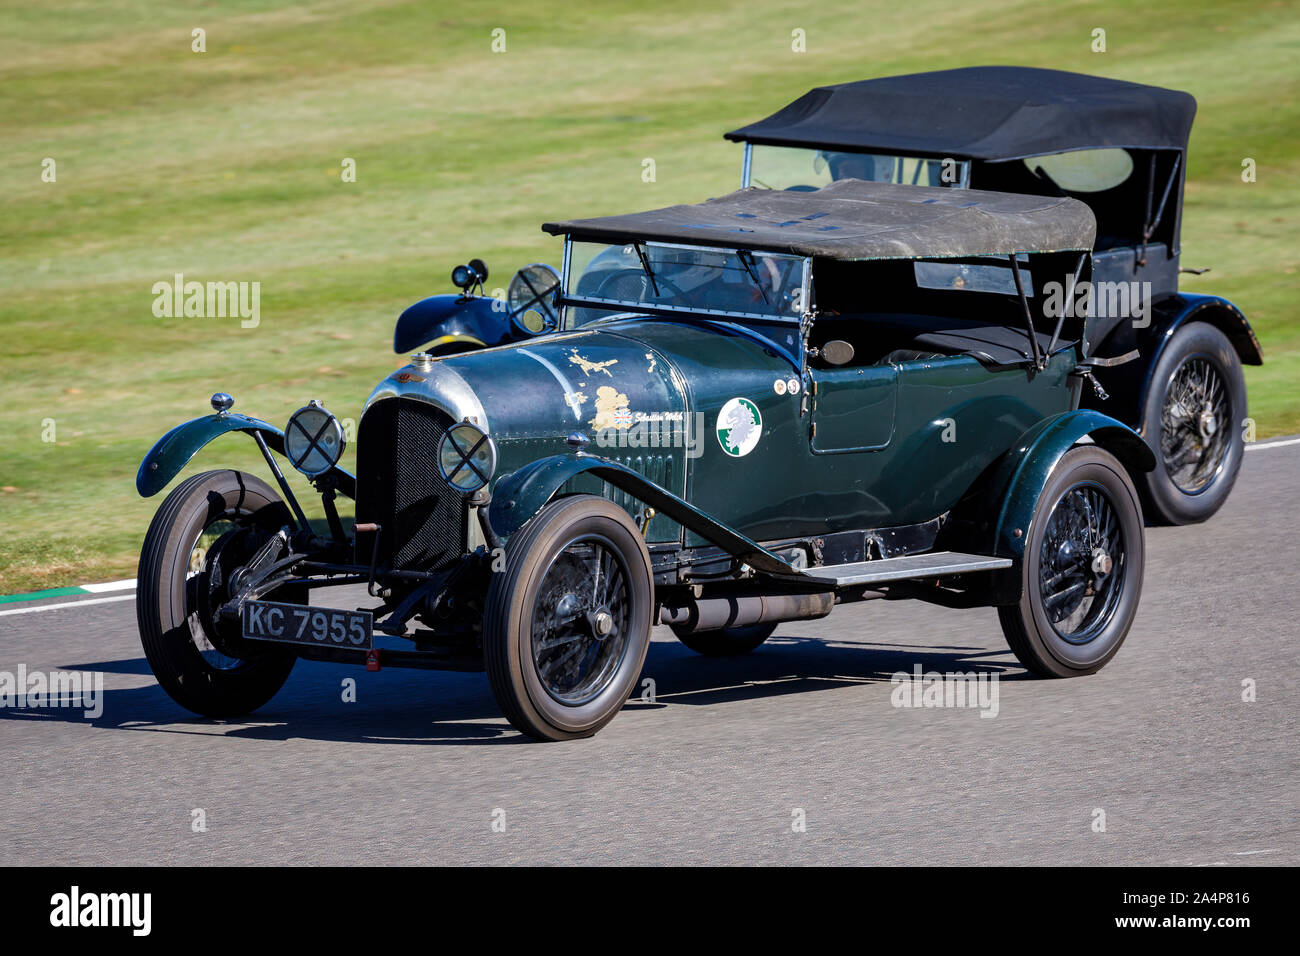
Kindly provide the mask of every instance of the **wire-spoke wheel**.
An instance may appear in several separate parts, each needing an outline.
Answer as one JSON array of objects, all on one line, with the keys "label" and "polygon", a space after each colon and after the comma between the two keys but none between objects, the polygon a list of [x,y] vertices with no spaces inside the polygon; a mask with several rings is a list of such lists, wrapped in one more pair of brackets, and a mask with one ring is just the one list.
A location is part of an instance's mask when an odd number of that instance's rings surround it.
[{"label": "wire-spoke wheel", "polygon": [[565,705],[580,706],[599,694],[623,659],[629,641],[629,612],[628,571],[616,547],[603,535],[584,534],[571,539],[554,557],[543,578],[531,621],[531,649],[534,666],[546,692]]},{"label": "wire-spoke wheel", "polygon": [[649,556],[640,534],[625,511],[603,498],[584,495],[560,499],[548,505],[508,542],[505,567],[492,578],[484,620],[484,654],[492,691],[507,718],[519,731],[542,740],[560,740],[592,735],[617,715],[636,683],[649,643],[653,597]]},{"label": "wire-spoke wheel", "polygon": [[[137,618],[146,657],[161,687],[182,707],[208,718],[231,718],[245,715],[266,703],[284,685],[297,656],[273,645],[248,649],[240,640],[238,623],[218,620],[216,610],[229,597],[233,578],[259,542],[292,520],[287,508],[272,489],[254,476],[229,470],[203,472],[186,480],[169,494],[154,517],[144,541],[137,579]],[[273,600],[292,600],[295,596],[275,594]]]},{"label": "wire-spoke wheel", "polygon": [[1219,471],[1228,448],[1228,436],[1232,430],[1222,428],[1229,415],[1229,401],[1225,383],[1208,357],[1197,355],[1186,358],[1175,372],[1167,388],[1163,407],[1160,445],[1161,459],[1171,481],[1183,494],[1193,495],[1203,491]]},{"label": "wire-spoke wheel", "polygon": [[1103,487],[1093,482],[1083,482],[1072,487],[1057,502],[1048,518],[1039,553],[1039,587],[1046,616],[1057,634],[1070,644],[1083,645],[1094,639],[1105,628],[1121,592],[1125,560],[1124,541],[1115,510]]},{"label": "wire-spoke wheel", "polygon": [[1012,650],[1027,669],[1042,676],[1065,677],[1092,673],[1101,668],[1118,650],[1129,630],[1140,596],[1144,555],[1142,517],[1137,494],[1121,464],[1108,453],[1094,446],[1082,446],[1069,451],[1057,465],[1041,495],[1028,533],[1022,565],[1022,595],[1018,604],[999,608],[1000,620]]},{"label": "wire-spoke wheel", "polygon": [[1242,425],[1247,413],[1245,385],[1240,360],[1226,336],[1219,329],[1202,322],[1193,322],[1179,329],[1161,354],[1152,375],[1144,411],[1144,433],[1157,455],[1158,467],[1146,476],[1142,489],[1149,516],[1164,523],[1181,524],[1205,520],[1219,509],[1234,484],[1244,451]]}]

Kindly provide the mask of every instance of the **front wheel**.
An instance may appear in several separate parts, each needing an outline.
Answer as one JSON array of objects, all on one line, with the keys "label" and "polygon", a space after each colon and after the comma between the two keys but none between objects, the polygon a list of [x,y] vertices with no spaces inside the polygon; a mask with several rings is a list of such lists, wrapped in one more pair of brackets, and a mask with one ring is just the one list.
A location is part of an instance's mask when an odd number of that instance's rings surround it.
[{"label": "front wheel", "polygon": [[998,608],[1000,620],[1011,650],[1029,671],[1044,677],[1069,677],[1095,673],[1117,653],[1129,630],[1138,605],[1143,576],[1144,536],[1142,516],[1137,493],[1122,466],[1112,455],[1094,446],[1080,446],[1064,454],[1041,493],[1029,528],[1021,570],[1022,595],[1018,604]]},{"label": "front wheel", "polygon": [[230,595],[231,577],[267,537],[292,521],[286,506],[269,486],[252,475],[230,470],[204,472],[187,479],[169,494],[153,519],[143,545],[137,579],[137,617],[145,656],[160,685],[173,700],[193,713],[212,718],[237,718],[265,704],[283,685],[296,661],[295,655],[273,646],[249,649],[240,642],[239,623],[219,619],[215,611]]},{"label": "front wheel", "polygon": [[1141,488],[1148,515],[1161,523],[1177,525],[1205,521],[1223,505],[1235,481],[1244,453],[1242,426],[1247,413],[1247,394],[1240,358],[1223,332],[1204,322],[1191,322],[1177,330],[1156,363],[1144,401],[1143,432],[1157,454],[1157,467],[1145,475]]},{"label": "front wheel", "polygon": [[483,631],[484,656],[492,693],[511,724],[525,734],[547,742],[591,736],[616,716],[635,686],[649,646],[653,598],[650,558],[642,537],[625,510],[598,496],[578,495],[551,502],[507,542],[505,569],[495,573],[488,592]]}]

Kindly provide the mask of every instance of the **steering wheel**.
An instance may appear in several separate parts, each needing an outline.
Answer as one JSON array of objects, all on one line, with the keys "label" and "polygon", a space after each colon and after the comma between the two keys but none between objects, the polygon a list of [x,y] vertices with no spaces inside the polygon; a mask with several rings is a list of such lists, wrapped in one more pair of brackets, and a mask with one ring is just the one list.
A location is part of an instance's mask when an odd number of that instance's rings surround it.
[{"label": "steering wheel", "polygon": [[[599,298],[636,302],[653,305],[667,296],[674,305],[689,306],[690,302],[685,292],[670,280],[656,275],[653,287],[650,279],[643,271],[629,270],[621,270],[603,279],[594,295]],[[654,295],[655,286],[659,291],[658,297]]]}]

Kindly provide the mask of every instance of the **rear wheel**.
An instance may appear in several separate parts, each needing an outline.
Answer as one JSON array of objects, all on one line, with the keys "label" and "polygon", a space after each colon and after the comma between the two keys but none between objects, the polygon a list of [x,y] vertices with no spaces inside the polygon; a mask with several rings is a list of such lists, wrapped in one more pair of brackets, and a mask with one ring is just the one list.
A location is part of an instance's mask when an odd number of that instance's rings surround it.
[{"label": "rear wheel", "polygon": [[1122,466],[1112,455],[1096,447],[1084,446],[1070,450],[1057,465],[1039,499],[1028,533],[1022,565],[1022,597],[1018,604],[998,608],[1001,623],[1011,649],[1027,670],[1044,677],[1068,677],[1095,673],[1113,657],[1125,639],[1137,609],[1143,577],[1144,535],[1138,495]]},{"label": "rear wheel", "polygon": [[1246,388],[1240,359],[1226,336],[1218,329],[1204,322],[1192,322],[1177,330],[1155,365],[1144,407],[1143,430],[1156,453],[1158,466],[1146,475],[1140,487],[1148,516],[1168,525],[1205,521],[1223,505],[1234,483],[1245,451],[1241,427],[1247,412]]},{"label": "rear wheel", "polygon": [[507,542],[505,569],[493,575],[484,616],[483,643],[489,682],[495,698],[512,725],[533,738],[552,741],[591,736],[616,716],[633,689],[649,645],[653,596],[650,560],[643,539],[627,513],[604,498],[582,494],[553,501]]},{"label": "rear wheel", "polygon": [[672,627],[674,634],[682,644],[699,654],[710,657],[727,657],[738,656],[751,652],[764,643],[775,631],[777,623],[771,622],[743,627],[701,632],[688,632],[675,626]]},{"label": "rear wheel", "polygon": [[259,542],[292,520],[285,505],[270,487],[252,475],[230,470],[204,472],[187,479],[169,494],[153,519],[143,545],[137,580],[137,617],[145,655],[160,685],[175,702],[198,715],[214,718],[231,718],[245,715],[266,703],[282,687],[297,659],[294,654],[272,646],[248,649],[240,639],[238,622],[219,620],[215,610],[229,597],[231,575],[251,557]]}]

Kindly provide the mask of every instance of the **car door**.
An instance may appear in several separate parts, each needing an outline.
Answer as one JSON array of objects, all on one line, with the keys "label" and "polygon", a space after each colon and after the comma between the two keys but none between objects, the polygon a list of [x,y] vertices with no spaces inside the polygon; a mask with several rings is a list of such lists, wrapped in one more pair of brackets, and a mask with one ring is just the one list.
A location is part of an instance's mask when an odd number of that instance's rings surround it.
[{"label": "car door", "polygon": [[808,435],[814,455],[876,452],[888,446],[894,434],[898,388],[898,368],[892,365],[811,369],[811,422]]},{"label": "car door", "polygon": [[1014,446],[1021,436],[1039,420],[1068,410],[1070,399],[1066,379],[1074,364],[1072,355],[1061,353],[1041,373],[1024,367],[992,370],[966,355],[904,362],[897,366],[898,409],[895,435],[887,455],[877,455],[883,463],[873,486],[874,493],[885,504],[894,524],[906,524],[929,520],[951,509],[995,460]]}]

